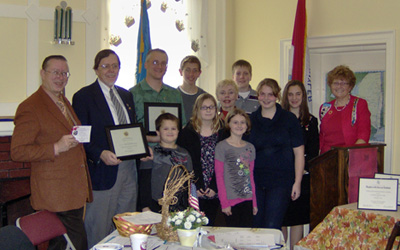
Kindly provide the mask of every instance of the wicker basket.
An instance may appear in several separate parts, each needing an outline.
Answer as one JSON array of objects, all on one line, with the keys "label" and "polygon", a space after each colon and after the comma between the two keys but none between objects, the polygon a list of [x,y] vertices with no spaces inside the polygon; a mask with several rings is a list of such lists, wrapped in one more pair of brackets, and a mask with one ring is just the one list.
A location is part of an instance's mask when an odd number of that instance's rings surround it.
[{"label": "wicker basket", "polygon": [[113,221],[118,231],[121,236],[128,237],[132,234],[137,233],[149,234],[151,233],[153,224],[150,224],[136,225],[123,219],[122,217],[125,216],[130,216],[135,215],[140,213],[138,212],[128,212],[126,213],[118,214],[113,217]]}]

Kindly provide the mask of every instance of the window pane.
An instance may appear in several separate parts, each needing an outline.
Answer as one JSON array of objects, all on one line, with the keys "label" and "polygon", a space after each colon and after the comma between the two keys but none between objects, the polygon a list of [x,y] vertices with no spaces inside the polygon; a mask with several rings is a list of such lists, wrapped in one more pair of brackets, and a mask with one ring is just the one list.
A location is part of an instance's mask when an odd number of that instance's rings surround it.
[{"label": "window pane", "polygon": [[[176,87],[182,83],[182,79],[179,73],[179,68],[180,62],[186,55],[193,54],[190,46],[190,42],[187,31],[191,29],[187,25],[187,14],[186,1],[181,1],[151,0],[151,6],[148,10],[152,48],[160,48],[167,52],[169,59],[167,72],[164,78],[164,82],[169,85]],[[115,50],[119,56],[121,61],[121,68],[117,85],[121,86],[127,89],[131,88],[136,82],[135,75],[136,70],[137,38],[140,19],[140,0],[114,0],[110,2],[110,35],[117,35],[121,37],[122,43],[116,47],[111,45],[111,49]],[[136,21],[129,29],[125,23],[126,16],[132,16]],[[184,24],[184,29],[180,33],[176,27],[176,20],[182,20]],[[160,9],[163,2],[167,2],[167,8],[165,12]]]}]

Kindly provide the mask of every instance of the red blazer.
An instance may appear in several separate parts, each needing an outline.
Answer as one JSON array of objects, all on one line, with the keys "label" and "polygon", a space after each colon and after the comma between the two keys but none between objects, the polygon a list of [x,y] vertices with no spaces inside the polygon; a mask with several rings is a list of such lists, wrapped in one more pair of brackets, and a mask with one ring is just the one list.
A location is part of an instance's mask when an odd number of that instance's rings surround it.
[{"label": "red blazer", "polygon": [[[19,105],[16,113],[14,122],[15,126],[11,144],[11,157],[14,161],[31,162],[31,201],[32,207],[36,210],[40,210],[44,209],[55,212],[67,211],[83,207],[87,201],[92,201],[92,194],[91,183],[86,163],[86,158],[83,146],[80,144],[66,152],[60,153],[59,157],[54,155],[54,143],[58,141],[62,136],[71,133],[72,128],[58,107],[41,86],[36,92]],[[79,120],[76,116],[68,100],[63,96],[66,105],[76,122],[80,124]]]},{"label": "red blazer", "polygon": [[[371,122],[370,118],[371,114],[369,110],[366,100],[350,95],[350,99],[348,105],[341,111],[337,111],[334,106],[335,100],[331,101],[332,102],[322,104],[320,108],[320,118],[321,122],[320,127],[320,146],[321,154],[330,150],[332,146],[347,145],[353,145],[358,139],[362,139],[368,143],[370,138],[371,130]],[[333,132],[338,130],[340,134]]]}]

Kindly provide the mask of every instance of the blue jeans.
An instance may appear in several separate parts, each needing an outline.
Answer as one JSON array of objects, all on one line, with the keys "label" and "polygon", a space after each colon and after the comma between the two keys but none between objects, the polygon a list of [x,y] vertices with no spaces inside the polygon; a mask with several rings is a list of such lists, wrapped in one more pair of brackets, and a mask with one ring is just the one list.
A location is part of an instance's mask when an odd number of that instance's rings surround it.
[{"label": "blue jeans", "polygon": [[283,220],[291,199],[291,187],[271,187],[257,186],[256,184],[256,196],[257,200],[258,212],[254,217],[253,225],[257,228],[273,228],[281,230]]}]

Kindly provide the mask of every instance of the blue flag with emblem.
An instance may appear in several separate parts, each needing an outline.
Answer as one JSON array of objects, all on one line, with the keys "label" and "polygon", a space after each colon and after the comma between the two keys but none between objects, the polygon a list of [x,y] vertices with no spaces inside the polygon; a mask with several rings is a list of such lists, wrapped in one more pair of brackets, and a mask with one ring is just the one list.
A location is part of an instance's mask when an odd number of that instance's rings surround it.
[{"label": "blue flag with emblem", "polygon": [[138,83],[143,80],[146,76],[146,70],[144,67],[144,63],[148,52],[151,48],[150,31],[149,20],[147,11],[147,7],[146,0],[141,0],[141,6],[140,25],[138,33],[137,52],[136,78],[136,82]]}]

